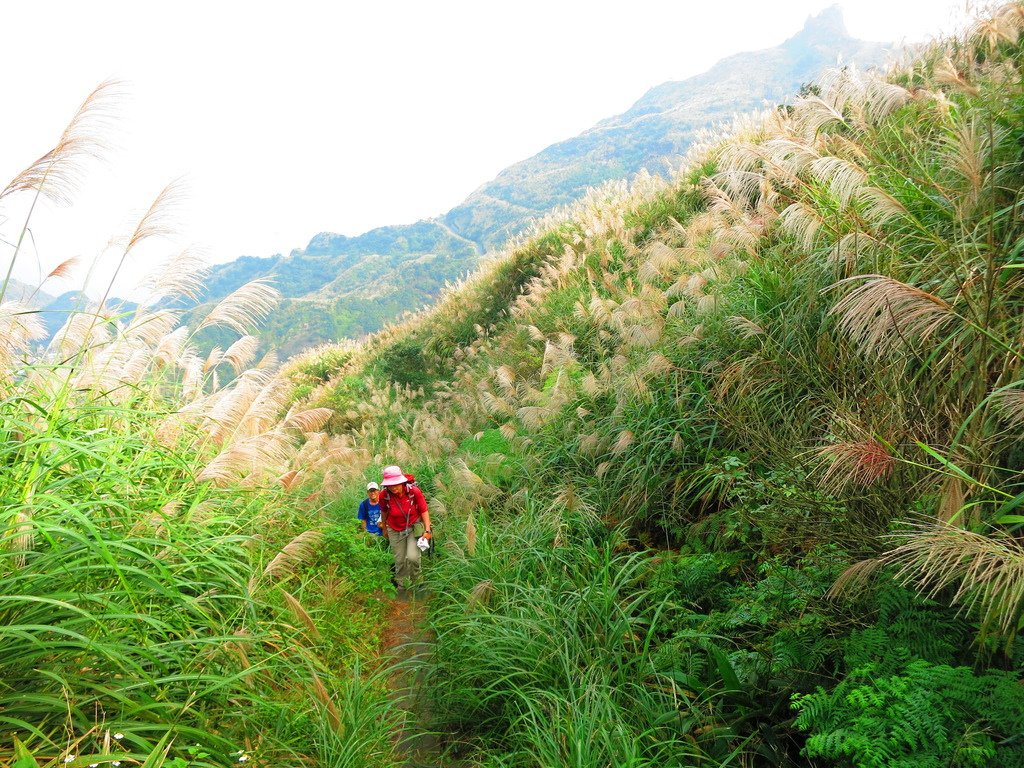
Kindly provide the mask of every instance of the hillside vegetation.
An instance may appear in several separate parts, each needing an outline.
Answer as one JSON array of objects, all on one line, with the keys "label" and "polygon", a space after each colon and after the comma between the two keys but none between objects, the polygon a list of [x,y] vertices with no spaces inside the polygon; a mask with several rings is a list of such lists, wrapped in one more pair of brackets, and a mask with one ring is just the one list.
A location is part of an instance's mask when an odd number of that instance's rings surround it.
[{"label": "hillside vegetation", "polygon": [[[367,596],[387,586],[387,554],[366,545],[346,523],[355,500],[342,489],[360,474],[366,451],[321,431],[330,411],[289,407],[293,387],[276,373],[273,357],[255,358],[258,340],[249,333],[274,305],[276,293],[259,280],[240,287],[189,329],[174,312],[155,307],[194,297],[205,276],[199,262],[187,253],[170,260],[148,287],[148,297],[134,310],[69,306],[55,335],[45,327],[51,316],[26,302],[40,295],[10,280],[32,222],[26,218],[18,242],[3,245],[10,260],[0,292],[0,586],[0,764],[18,768],[144,765],[148,768],[221,765],[389,765],[393,724],[380,675],[358,673],[377,654],[383,605]],[[90,97],[55,146],[0,191],[0,207],[16,196],[67,199],[86,159],[99,151],[103,137],[95,122],[111,109],[114,85],[104,84]],[[131,258],[143,242],[153,246],[167,233],[168,189],[123,240],[123,258]],[[200,357],[195,336],[216,327],[231,343]],[[337,618],[313,624],[310,610]],[[72,265],[66,261],[47,280],[67,274]]]},{"label": "hillside vegetation", "polygon": [[356,347],[320,350],[292,363],[286,371],[307,406],[332,409],[331,430],[368,452],[370,466],[397,462],[427,489],[440,552],[428,566],[435,647],[424,688],[449,758],[480,766],[1024,766],[1024,650],[1019,642],[1024,579],[1022,456],[1024,328],[1024,8],[1015,2],[885,78],[846,69],[829,73],[792,106],[749,117],[694,150],[672,182],[650,177],[604,186],[491,262],[436,305]]},{"label": "hillside vegetation", "polygon": [[553,208],[571,203],[605,180],[630,178],[643,170],[666,176],[701,132],[720,121],[770,103],[784,103],[838,59],[872,67],[894,55],[891,46],[855,40],[846,31],[839,8],[834,6],[807,20],[805,27],[780,45],[764,50],[737,54],[715,64],[709,71],[682,81],[666,82],[652,89],[624,113],[604,120],[580,135],[557,142],[536,155],[508,167],[444,215],[410,224],[378,228],[354,237],[322,232],[288,255],[265,258],[243,257],[212,269],[205,297],[213,303],[251,279],[275,275],[288,300],[275,310],[261,337],[286,357],[325,341],[363,337],[410,311],[435,302],[447,284],[478,268],[482,254],[499,248]]}]

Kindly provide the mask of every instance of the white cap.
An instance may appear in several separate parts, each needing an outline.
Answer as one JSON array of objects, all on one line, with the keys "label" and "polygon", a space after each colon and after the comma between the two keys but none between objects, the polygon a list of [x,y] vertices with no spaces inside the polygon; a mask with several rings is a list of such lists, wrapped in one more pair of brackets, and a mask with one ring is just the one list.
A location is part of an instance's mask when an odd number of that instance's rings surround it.
[{"label": "white cap", "polygon": [[380,490],[379,485],[375,482],[369,482],[366,489],[367,491],[374,490]]}]

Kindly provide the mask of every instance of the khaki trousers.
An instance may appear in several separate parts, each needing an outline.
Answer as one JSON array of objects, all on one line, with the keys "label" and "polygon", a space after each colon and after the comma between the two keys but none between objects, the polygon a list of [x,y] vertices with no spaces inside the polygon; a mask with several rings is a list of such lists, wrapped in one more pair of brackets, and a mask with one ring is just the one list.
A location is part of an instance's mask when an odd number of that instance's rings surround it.
[{"label": "khaki trousers", "polygon": [[409,588],[414,580],[421,574],[421,552],[416,544],[417,537],[410,531],[397,532],[387,528],[390,547],[395,559],[395,576],[398,586],[402,588]]}]

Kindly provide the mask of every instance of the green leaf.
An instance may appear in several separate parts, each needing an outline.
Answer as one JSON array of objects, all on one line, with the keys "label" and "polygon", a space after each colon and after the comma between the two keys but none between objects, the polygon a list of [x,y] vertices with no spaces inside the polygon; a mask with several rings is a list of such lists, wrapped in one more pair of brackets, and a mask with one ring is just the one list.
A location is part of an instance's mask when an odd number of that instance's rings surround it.
[{"label": "green leaf", "polygon": [[1009,514],[998,517],[995,521],[996,523],[1002,525],[1015,525],[1024,523],[1024,515],[1014,514]]},{"label": "green leaf", "polygon": [[11,768],[39,768],[39,764],[20,740],[15,735],[14,740],[14,762]]},{"label": "green leaf", "polygon": [[144,763],[142,764],[141,768],[159,768],[164,765],[170,748],[170,732],[166,732],[151,752]]},{"label": "green leaf", "polygon": [[[996,511],[996,517],[1001,521],[1005,517],[1022,517],[1019,515],[1014,516],[1009,514],[1019,507],[1024,500],[1024,493],[1020,493],[1011,499],[1003,503]],[[1016,520],[1013,522],[1024,522],[1024,517],[1020,520]]]},{"label": "green leaf", "polygon": [[919,441],[915,441],[918,447],[941,464],[955,475],[968,482],[973,485],[978,485],[978,481],[947,458],[943,456],[926,444]]},{"label": "green leaf", "polygon": [[727,656],[721,649],[714,645],[710,645],[707,650],[715,662],[722,680],[725,685],[726,691],[732,693],[742,693],[743,691],[741,684]]}]

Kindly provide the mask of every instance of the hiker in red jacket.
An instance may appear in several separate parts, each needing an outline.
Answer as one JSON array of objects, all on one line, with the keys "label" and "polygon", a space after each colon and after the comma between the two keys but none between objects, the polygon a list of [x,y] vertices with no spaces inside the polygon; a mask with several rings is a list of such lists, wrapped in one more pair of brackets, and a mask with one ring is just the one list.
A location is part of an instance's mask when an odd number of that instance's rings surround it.
[{"label": "hiker in red jacket", "polygon": [[421,548],[426,550],[431,539],[430,520],[426,501],[422,492],[397,466],[388,466],[383,471],[383,491],[380,498],[381,520],[386,531],[394,558],[397,583],[400,589],[408,589],[419,575],[421,568]]}]

